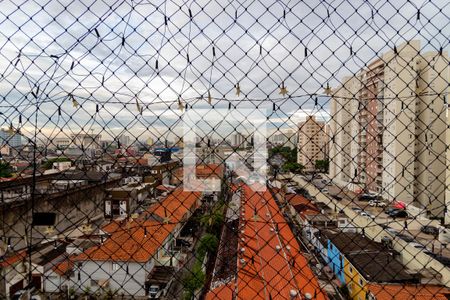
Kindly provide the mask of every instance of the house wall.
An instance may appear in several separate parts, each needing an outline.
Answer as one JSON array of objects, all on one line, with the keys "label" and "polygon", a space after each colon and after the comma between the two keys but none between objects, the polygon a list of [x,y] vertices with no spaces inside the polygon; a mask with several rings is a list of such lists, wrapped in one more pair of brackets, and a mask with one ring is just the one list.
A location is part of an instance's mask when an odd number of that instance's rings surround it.
[{"label": "house wall", "polygon": [[47,293],[60,292],[65,290],[64,286],[67,286],[67,289],[69,289],[72,283],[69,279],[51,270],[48,270],[43,277],[43,291]]},{"label": "house wall", "polygon": [[144,263],[129,262],[93,261],[86,261],[81,263],[81,267],[76,267],[73,285],[78,292],[84,292],[88,287],[92,293],[99,289],[95,282],[99,280],[109,280],[109,289],[116,291],[120,294],[135,296],[145,296],[145,282],[148,275],[154,266],[153,258],[150,262]]},{"label": "house wall", "polygon": [[366,291],[365,287],[367,283],[363,277],[351,263],[344,257],[344,271],[345,281],[349,290],[351,299],[356,300],[366,300]]},{"label": "house wall", "polygon": [[344,262],[343,257],[340,252],[338,248],[328,240],[327,246],[328,254],[328,261],[330,266],[332,270],[336,275],[340,282],[344,284],[346,283],[345,279],[344,270]]}]

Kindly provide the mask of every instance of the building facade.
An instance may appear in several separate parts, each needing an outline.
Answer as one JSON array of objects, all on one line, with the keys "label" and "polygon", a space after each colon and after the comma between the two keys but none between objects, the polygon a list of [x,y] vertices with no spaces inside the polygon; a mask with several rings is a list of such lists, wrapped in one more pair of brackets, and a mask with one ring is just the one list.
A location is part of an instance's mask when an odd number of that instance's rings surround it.
[{"label": "building facade", "polygon": [[333,140],[330,146],[330,176],[345,183],[359,183],[365,190],[378,193],[388,200],[399,200],[408,203],[414,202],[433,216],[443,216],[445,199],[445,149],[446,111],[444,96],[448,88],[449,77],[446,53],[430,52],[420,53],[420,41],[411,41],[398,46],[370,64],[356,75],[344,79],[344,83],[336,89],[331,100],[331,128]]},{"label": "building facade", "polygon": [[316,120],[315,116],[308,116],[305,121],[299,123],[298,140],[298,144],[297,163],[304,165],[304,172],[311,172],[315,170],[315,165],[317,160],[325,160],[327,156],[326,151],[326,145],[328,141],[328,138],[326,134],[325,122]]}]

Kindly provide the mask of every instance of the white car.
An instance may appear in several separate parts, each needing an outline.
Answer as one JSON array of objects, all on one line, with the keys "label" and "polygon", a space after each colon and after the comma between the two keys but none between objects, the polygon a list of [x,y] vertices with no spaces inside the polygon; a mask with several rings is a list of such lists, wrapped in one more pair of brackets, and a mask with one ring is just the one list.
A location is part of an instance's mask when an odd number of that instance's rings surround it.
[{"label": "white car", "polygon": [[372,215],[366,212],[363,211],[359,213],[361,214],[359,215],[373,219],[375,219],[375,216]]}]

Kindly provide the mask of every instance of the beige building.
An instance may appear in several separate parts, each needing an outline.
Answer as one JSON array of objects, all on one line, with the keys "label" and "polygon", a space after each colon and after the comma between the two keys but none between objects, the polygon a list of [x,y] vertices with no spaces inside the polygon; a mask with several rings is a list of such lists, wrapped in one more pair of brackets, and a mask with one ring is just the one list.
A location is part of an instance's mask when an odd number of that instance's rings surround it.
[{"label": "beige building", "polygon": [[351,78],[346,78],[343,85],[334,92],[331,105],[332,119],[331,126],[334,133],[334,142],[330,147],[331,156],[330,175],[345,182],[358,182],[369,191],[380,193],[386,199],[403,201],[409,203],[415,202],[433,216],[443,216],[445,196],[445,150],[446,110],[443,98],[446,91],[449,77],[446,53],[430,52],[420,53],[420,41],[412,41],[398,46],[396,50],[390,50]]},{"label": "beige building", "polygon": [[[445,215],[445,224],[450,224],[450,147],[448,146],[447,145],[446,156],[446,163],[447,167],[446,172],[446,197],[445,195],[446,207],[447,207]],[[448,123],[446,134],[447,143],[450,142],[450,105],[448,105],[447,108],[447,125]]]},{"label": "beige building", "polygon": [[345,77],[343,80],[343,85],[338,88],[334,93],[334,97],[331,102],[331,119],[329,123],[330,127],[330,135],[332,139],[329,146],[330,176],[335,179],[345,183],[354,181],[357,168],[357,155],[358,149],[356,141],[357,135],[357,130],[351,130],[358,127],[356,115],[358,108],[358,102],[356,99],[359,89],[359,82],[356,77]]},{"label": "beige building", "polygon": [[101,141],[100,143],[101,136],[100,134],[96,134],[82,133],[81,132],[77,134],[71,134],[71,138],[73,142],[71,145],[74,146],[85,149],[101,149]]},{"label": "beige building", "polygon": [[297,162],[305,167],[304,172],[311,172],[315,170],[315,164],[317,160],[322,160],[326,159],[327,155],[326,150],[326,145],[328,141],[328,138],[326,134],[325,122],[319,121],[316,120],[315,116],[308,116],[305,121],[299,123],[298,141],[298,145]]}]

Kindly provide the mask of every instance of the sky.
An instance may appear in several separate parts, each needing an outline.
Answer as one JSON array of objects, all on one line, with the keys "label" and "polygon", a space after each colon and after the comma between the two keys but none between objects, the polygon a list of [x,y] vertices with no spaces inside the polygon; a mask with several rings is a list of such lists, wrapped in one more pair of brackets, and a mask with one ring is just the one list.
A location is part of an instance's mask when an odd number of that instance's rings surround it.
[{"label": "sky", "polygon": [[[357,72],[382,53],[407,40],[420,39],[423,50],[448,49],[450,30],[450,5],[444,1],[366,1],[361,0],[343,1],[240,0],[154,1],[92,1],[1,1],[0,22],[0,127],[8,127],[11,123],[29,137],[36,135],[40,140],[82,131],[101,133],[108,140],[124,133],[143,141],[150,136],[157,137],[179,135],[181,112],[179,106],[210,109],[227,108],[231,102],[231,109],[250,108],[265,108],[268,113],[270,130],[294,126],[311,113],[324,120],[329,119],[329,98],[322,93],[327,84],[335,88],[347,76]],[[289,93],[285,96],[278,93],[283,83]],[[242,93],[235,94],[237,83]],[[208,104],[208,91],[213,101]],[[73,104],[73,98],[79,104],[76,108]]]}]

